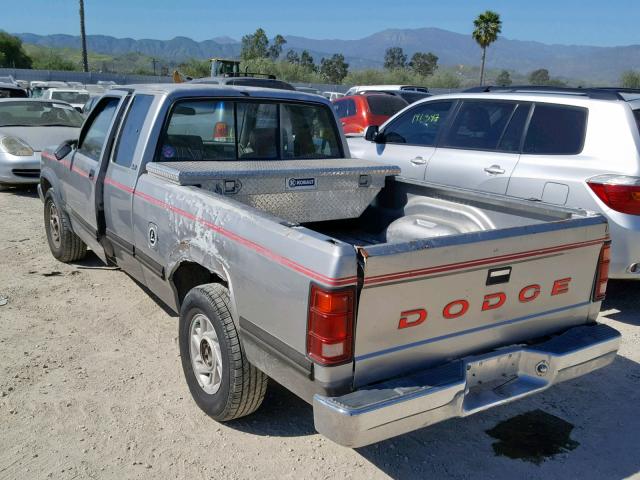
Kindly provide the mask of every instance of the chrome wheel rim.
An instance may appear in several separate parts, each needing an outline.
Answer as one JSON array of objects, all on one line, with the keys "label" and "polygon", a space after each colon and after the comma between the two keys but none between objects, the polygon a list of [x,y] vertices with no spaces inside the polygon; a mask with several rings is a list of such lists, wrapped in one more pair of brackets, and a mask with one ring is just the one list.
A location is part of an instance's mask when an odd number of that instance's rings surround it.
[{"label": "chrome wheel rim", "polygon": [[61,233],[60,220],[57,208],[52,201],[49,206],[49,219],[50,233],[51,239],[55,247],[59,248],[61,244]]},{"label": "chrome wheel rim", "polygon": [[200,386],[207,394],[215,394],[220,387],[222,380],[222,356],[217,334],[211,322],[204,314],[198,313],[191,319],[190,334],[190,357],[193,371]]}]

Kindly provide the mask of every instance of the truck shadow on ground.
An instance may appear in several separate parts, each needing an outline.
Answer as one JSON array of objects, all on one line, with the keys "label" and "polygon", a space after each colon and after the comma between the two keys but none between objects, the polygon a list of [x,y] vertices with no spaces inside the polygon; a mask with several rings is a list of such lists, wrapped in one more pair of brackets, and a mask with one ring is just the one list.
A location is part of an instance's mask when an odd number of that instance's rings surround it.
[{"label": "truck shadow on ground", "polygon": [[[613,364],[588,376],[558,385],[539,395],[463,419],[454,419],[356,450],[365,458],[393,478],[521,478],[538,477],[548,479],[580,478],[584,479],[626,478],[640,471],[640,445],[637,440],[637,433],[640,429],[640,365],[619,355]],[[526,461],[497,456],[492,445],[497,441],[486,433],[503,422],[524,412],[531,412],[538,409],[570,422],[574,427],[571,440],[579,444],[575,449],[547,458],[538,465]]]},{"label": "truck shadow on ground", "polygon": [[640,282],[636,281],[620,280],[611,280],[608,285],[606,298],[602,305],[602,310],[607,312],[606,318],[629,324],[640,326],[640,295]]},{"label": "truck shadow on ground", "polygon": [[311,435],[316,433],[313,422],[313,411],[310,405],[273,380],[269,380],[267,392],[263,404],[257,412],[250,416],[241,418],[227,424],[228,426],[241,431],[255,435],[284,437],[303,436]]}]

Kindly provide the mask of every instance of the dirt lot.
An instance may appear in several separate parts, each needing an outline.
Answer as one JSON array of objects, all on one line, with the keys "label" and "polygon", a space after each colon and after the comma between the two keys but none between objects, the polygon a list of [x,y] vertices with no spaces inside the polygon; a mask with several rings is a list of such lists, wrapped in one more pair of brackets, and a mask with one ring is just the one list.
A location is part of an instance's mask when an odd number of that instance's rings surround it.
[{"label": "dirt lot", "polygon": [[[252,416],[227,424],[219,424],[204,415],[193,403],[182,377],[177,341],[177,321],[125,274],[104,268],[94,256],[76,265],[59,264],[49,253],[42,224],[42,206],[34,190],[0,191],[0,296],[9,300],[0,310],[0,479],[62,478],[396,478],[625,478],[640,473],[640,284],[612,283],[602,320],[623,332],[623,346],[614,364],[583,379],[568,382],[538,396],[465,419],[454,420],[356,451],[337,446],[314,432],[311,407],[273,382],[262,409]],[[495,440],[486,432],[518,414],[540,410],[574,425],[566,450],[538,463],[495,454]],[[554,432],[544,437],[541,429],[536,441],[550,447]]]}]

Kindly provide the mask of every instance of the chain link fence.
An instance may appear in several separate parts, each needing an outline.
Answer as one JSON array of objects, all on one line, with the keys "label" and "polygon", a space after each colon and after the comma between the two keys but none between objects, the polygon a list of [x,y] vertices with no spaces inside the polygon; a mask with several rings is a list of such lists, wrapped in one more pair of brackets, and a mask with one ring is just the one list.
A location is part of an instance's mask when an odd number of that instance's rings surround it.
[{"label": "chain link fence", "polygon": [[156,83],[171,83],[173,78],[164,76],[155,76],[124,74],[89,72],[40,70],[24,69],[0,68],[0,76],[12,76],[15,80],[36,81],[53,81],[78,82],[84,84],[95,84],[100,81],[111,81],[117,84]]}]

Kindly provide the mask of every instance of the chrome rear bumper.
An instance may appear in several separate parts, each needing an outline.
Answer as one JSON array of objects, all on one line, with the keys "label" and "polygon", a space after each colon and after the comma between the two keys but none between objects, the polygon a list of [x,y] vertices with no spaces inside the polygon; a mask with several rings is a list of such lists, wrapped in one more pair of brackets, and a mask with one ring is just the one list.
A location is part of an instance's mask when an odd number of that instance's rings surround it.
[{"label": "chrome rear bumper", "polygon": [[366,387],[340,397],[315,396],[313,402],[315,429],[338,444],[350,447],[360,447],[402,434],[454,417],[462,417],[542,391],[559,382],[580,376],[602,367],[612,362],[620,345],[620,332],[608,326],[598,324],[573,328],[545,342],[531,346],[515,346],[503,348],[483,355],[468,357],[436,368]]}]

